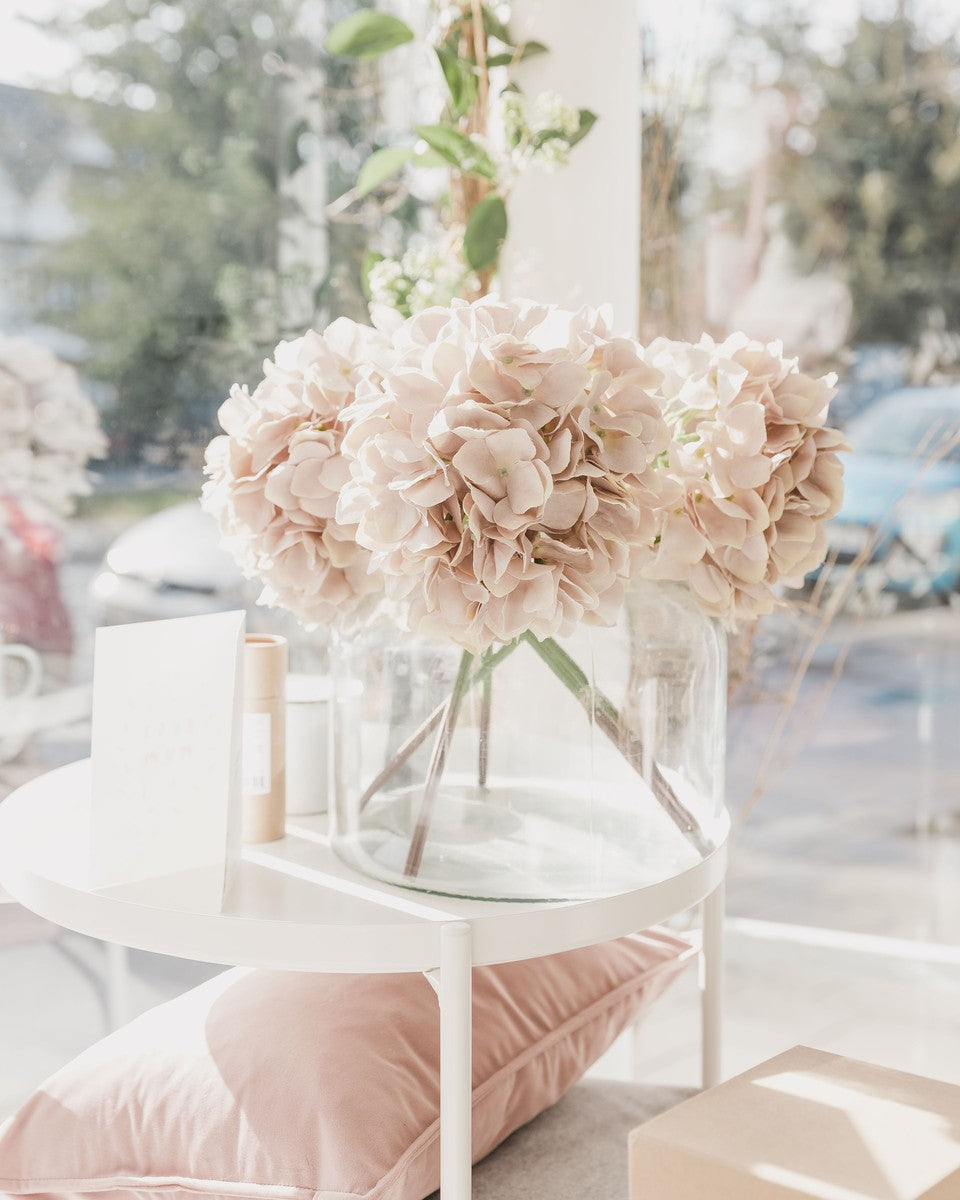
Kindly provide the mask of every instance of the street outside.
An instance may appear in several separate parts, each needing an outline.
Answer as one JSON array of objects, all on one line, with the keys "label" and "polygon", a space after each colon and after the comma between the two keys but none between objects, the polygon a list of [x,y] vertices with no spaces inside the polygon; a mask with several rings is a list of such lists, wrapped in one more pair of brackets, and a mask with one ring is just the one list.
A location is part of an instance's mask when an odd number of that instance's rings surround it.
[{"label": "street outside", "polygon": [[[766,788],[735,839],[730,876],[730,911],[746,917],[955,944],[960,936],[960,844],[957,821],[960,798],[960,614],[944,606],[867,619],[838,617],[816,651]],[[764,668],[758,681],[772,698],[731,708],[727,802],[735,815],[749,795],[789,674],[779,660]],[[838,659],[845,654],[841,673],[832,681]]]}]

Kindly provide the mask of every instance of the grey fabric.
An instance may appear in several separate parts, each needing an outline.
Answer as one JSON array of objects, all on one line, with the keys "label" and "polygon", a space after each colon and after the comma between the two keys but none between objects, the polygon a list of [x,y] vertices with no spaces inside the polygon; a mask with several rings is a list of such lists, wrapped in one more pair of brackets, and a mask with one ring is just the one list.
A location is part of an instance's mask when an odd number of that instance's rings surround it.
[{"label": "grey fabric", "polygon": [[[473,1200],[628,1200],[627,1137],[633,1128],[695,1094],[688,1089],[594,1080],[579,1083],[560,1101],[517,1132],[473,1169]],[[439,1200],[437,1192],[429,1200]]]}]

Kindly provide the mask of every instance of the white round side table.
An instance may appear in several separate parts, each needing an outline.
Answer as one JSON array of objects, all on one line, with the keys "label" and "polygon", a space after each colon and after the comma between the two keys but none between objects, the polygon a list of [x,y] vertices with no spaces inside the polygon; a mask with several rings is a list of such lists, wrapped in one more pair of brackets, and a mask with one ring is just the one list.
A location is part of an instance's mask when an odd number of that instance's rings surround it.
[{"label": "white round side table", "polygon": [[176,875],[98,890],[89,887],[91,841],[89,760],[52,771],[15,791],[0,806],[0,884],[25,907],[62,926],[113,943],[184,958],[233,965],[320,972],[424,972],[439,996],[441,1056],[441,1193],[444,1200],[468,1200],[471,1190],[471,968],[552,954],[628,935],[701,904],[703,932],[700,954],[703,1085],[719,1082],[724,879],[728,822],[724,819],[722,839],[712,853],[689,869],[636,890],[599,899],[545,904],[462,900],[419,893],[383,884],[352,871],[330,850],[323,816],[289,818],[284,840],[246,848],[218,913],[185,909]]}]

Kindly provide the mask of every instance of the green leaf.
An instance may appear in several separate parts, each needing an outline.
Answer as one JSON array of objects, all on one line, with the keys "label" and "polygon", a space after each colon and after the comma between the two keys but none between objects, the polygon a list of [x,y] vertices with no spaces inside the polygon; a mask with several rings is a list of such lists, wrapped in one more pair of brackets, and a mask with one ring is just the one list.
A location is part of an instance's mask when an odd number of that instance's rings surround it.
[{"label": "green leaf", "polygon": [[579,143],[590,131],[598,119],[597,114],[587,109],[581,109],[579,112],[580,123],[577,132],[568,140],[571,147]]},{"label": "green leaf", "polygon": [[531,144],[534,149],[538,149],[548,141],[558,139],[570,144],[567,136],[560,128],[546,128],[538,131],[531,139]]},{"label": "green leaf", "polygon": [[488,68],[507,66],[511,65],[515,58],[520,61],[548,52],[548,47],[544,44],[533,40],[524,44],[519,53],[515,50],[508,52],[494,54],[488,57],[486,61]]},{"label": "green leaf", "polygon": [[459,117],[471,107],[477,98],[478,84],[477,77],[457,54],[443,45],[435,48],[451,98],[452,109],[454,117]]},{"label": "green leaf", "polygon": [[413,158],[413,151],[410,147],[390,146],[376,150],[364,162],[359,172],[356,185],[357,198],[367,195],[400,171],[406,163]]},{"label": "green leaf", "polygon": [[449,165],[446,159],[433,150],[427,150],[419,153],[415,153],[411,161],[411,165],[415,167],[428,169],[446,167]]},{"label": "green leaf", "polygon": [[539,148],[546,142],[553,139],[559,139],[566,142],[570,147],[574,146],[586,136],[598,119],[596,114],[589,110],[581,109],[579,113],[579,125],[577,131],[572,135],[567,135],[562,129],[550,128],[541,130],[532,138],[531,143],[534,148]]},{"label": "green leaf", "polygon": [[447,125],[424,125],[416,127],[415,133],[446,161],[464,173],[476,175],[489,181],[494,181],[496,173],[495,166],[487,153],[482,147],[467,136]]},{"label": "green leaf", "polygon": [[506,24],[500,21],[485,4],[482,8],[482,21],[484,30],[488,36],[495,38],[506,45],[513,45],[513,40]]},{"label": "green leaf", "polygon": [[461,37],[459,24],[455,24],[450,30],[442,43],[443,47],[455,55],[459,54],[460,43]]},{"label": "green leaf", "polygon": [[394,16],[368,9],[364,9],[353,13],[339,22],[330,30],[326,42],[326,49],[330,54],[354,58],[369,58],[378,56],[398,46],[413,40],[414,34],[407,24]]},{"label": "green leaf", "polygon": [[464,238],[464,256],[469,266],[474,270],[482,270],[492,266],[496,263],[507,232],[507,214],[503,197],[491,193],[477,204],[468,218]]},{"label": "green leaf", "polygon": [[363,257],[360,270],[361,276],[361,284],[363,293],[368,302],[371,300],[371,296],[369,282],[369,276],[372,269],[377,263],[383,261],[385,257],[383,254],[373,251],[368,251]]}]

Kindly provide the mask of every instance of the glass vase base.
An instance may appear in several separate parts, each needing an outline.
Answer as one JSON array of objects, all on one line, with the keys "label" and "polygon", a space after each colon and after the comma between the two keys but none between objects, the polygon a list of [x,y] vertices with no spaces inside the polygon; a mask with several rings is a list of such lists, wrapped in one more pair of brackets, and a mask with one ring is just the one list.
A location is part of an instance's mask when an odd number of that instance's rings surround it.
[{"label": "glass vase base", "polygon": [[[699,862],[701,858],[661,811],[638,813],[635,787],[608,788],[606,797],[598,797],[588,782],[541,779],[490,781],[486,786],[447,776],[427,807],[422,784],[379,794],[362,812],[358,830],[339,832],[334,844],[338,854],[353,868],[384,882],[422,892],[468,899],[525,902],[573,901],[618,894],[660,881]],[[418,854],[415,832],[419,823],[426,833]]]}]

